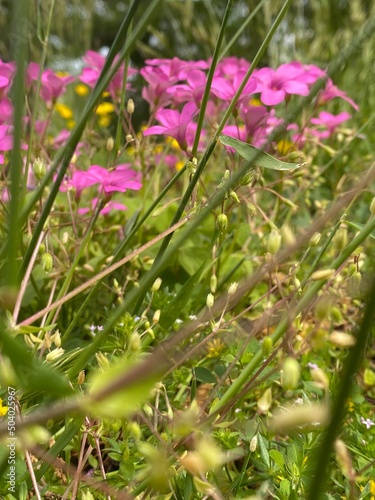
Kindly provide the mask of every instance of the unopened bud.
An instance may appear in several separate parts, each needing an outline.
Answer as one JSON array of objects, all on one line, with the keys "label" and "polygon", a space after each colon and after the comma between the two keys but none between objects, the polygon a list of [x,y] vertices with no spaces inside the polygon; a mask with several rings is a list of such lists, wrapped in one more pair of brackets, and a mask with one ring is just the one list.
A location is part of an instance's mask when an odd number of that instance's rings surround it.
[{"label": "unopened bud", "polygon": [[135,332],[133,332],[130,337],[129,342],[129,350],[133,352],[139,352],[141,348],[141,339],[139,334]]},{"label": "unopened bud", "polygon": [[127,103],[127,111],[129,115],[133,114],[135,109],[135,105],[133,99],[131,98],[130,97]]},{"label": "unopened bud", "polygon": [[110,365],[110,363],[106,355],[99,351],[100,352],[95,353],[95,355],[99,368],[103,371],[105,371]]},{"label": "unopened bud", "polygon": [[299,364],[297,360],[293,358],[287,358],[283,364],[281,375],[281,383],[282,387],[286,390],[293,390],[297,388],[299,384],[300,376],[300,368]]},{"label": "unopened bud", "polygon": [[226,169],[223,177],[222,180],[225,181],[229,180],[230,176],[230,170]]},{"label": "unopened bud", "polygon": [[370,205],[370,211],[372,215],[375,215],[375,197],[374,197]]},{"label": "unopened bud", "polygon": [[229,195],[235,202],[240,203],[240,201],[236,192],[232,190],[231,190],[229,194]]},{"label": "unopened bud", "polygon": [[127,143],[130,143],[134,141],[134,136],[133,138],[132,134],[127,134],[125,138]]},{"label": "unopened bud", "polygon": [[153,316],[153,322],[154,324],[159,322],[161,313],[161,310],[159,309],[157,310],[156,310]]},{"label": "unopened bud", "polygon": [[214,295],[211,293],[210,292],[207,296],[206,300],[206,304],[208,308],[211,308],[214,304]]},{"label": "unopened bud", "polygon": [[111,137],[110,136],[107,140],[106,147],[107,151],[110,152],[113,150],[114,146],[114,139]]},{"label": "unopened bud", "polygon": [[250,452],[254,452],[257,448],[258,441],[257,434],[255,434],[251,440],[250,443]]},{"label": "unopened bud", "polygon": [[294,233],[290,226],[286,224],[284,224],[281,228],[282,239],[286,246],[292,246],[294,245],[296,241]]},{"label": "unopened bud", "polygon": [[64,354],[65,350],[61,348],[57,348],[53,350],[46,355],[46,361],[49,362],[53,362],[59,358]]},{"label": "unopened bud", "polygon": [[275,255],[279,250],[281,245],[281,235],[279,231],[275,229],[273,229],[269,235],[268,240],[267,246],[267,250],[271,255]]},{"label": "unopened bud", "polygon": [[348,241],[347,229],[345,228],[339,228],[336,233],[333,240],[334,246],[337,252],[341,252],[347,245]]},{"label": "unopened bud", "polygon": [[231,283],[228,290],[228,294],[229,296],[234,295],[238,288],[238,283],[236,282],[232,282],[234,283]]},{"label": "unopened bud", "polygon": [[253,170],[251,170],[243,176],[240,182],[240,184],[243,186],[250,184],[253,180],[255,176],[255,171]]},{"label": "unopened bud", "polygon": [[265,336],[262,343],[262,352],[265,357],[269,356],[272,350],[273,344],[272,338],[269,336]]},{"label": "unopened bud", "polygon": [[309,245],[311,246],[315,246],[318,245],[319,241],[320,241],[321,235],[319,232],[315,232],[312,236],[309,241]]},{"label": "unopened bud", "polygon": [[217,286],[217,278],[216,274],[212,274],[210,278],[210,289],[213,294],[216,292]]},{"label": "unopened bud", "polygon": [[42,266],[43,268],[47,273],[51,271],[53,267],[53,258],[51,254],[47,252],[43,254],[42,259]]},{"label": "unopened bud", "polygon": [[329,382],[328,378],[324,372],[319,367],[315,367],[311,369],[311,375],[314,381],[317,386],[318,387],[324,390],[328,390],[329,388]]},{"label": "unopened bud", "polygon": [[219,214],[216,221],[216,225],[220,233],[224,233],[227,229],[228,225],[228,220],[227,216],[223,213],[222,213],[220,214]]},{"label": "unopened bud", "polygon": [[349,479],[353,479],[355,473],[352,466],[352,461],[348,450],[345,444],[341,439],[337,439],[334,444],[336,459],[343,475]]},{"label": "unopened bud", "polygon": [[151,291],[154,292],[158,291],[159,290],[162,283],[162,279],[161,278],[157,278],[154,282],[151,288]]},{"label": "unopened bud", "polygon": [[314,272],[311,276],[311,280],[315,281],[322,280],[327,280],[334,277],[336,270],[334,269],[324,269]]},{"label": "unopened bud", "polygon": [[85,371],[83,370],[81,370],[78,375],[77,380],[78,385],[82,385],[85,381]]},{"label": "unopened bud", "polygon": [[56,330],[52,336],[51,337],[51,342],[53,342],[57,348],[61,346],[61,336],[59,330]]},{"label": "unopened bud", "polygon": [[356,342],[356,338],[352,335],[344,332],[337,331],[333,331],[328,337],[329,341],[338,347],[347,348],[354,346]]},{"label": "unopened bud", "polygon": [[258,410],[262,413],[267,413],[271,406],[272,402],[272,390],[273,389],[270,388],[266,389],[262,396],[258,399],[257,404]]},{"label": "unopened bud", "polygon": [[36,180],[41,181],[44,177],[46,173],[46,165],[45,161],[41,158],[36,158],[33,164],[33,173]]}]

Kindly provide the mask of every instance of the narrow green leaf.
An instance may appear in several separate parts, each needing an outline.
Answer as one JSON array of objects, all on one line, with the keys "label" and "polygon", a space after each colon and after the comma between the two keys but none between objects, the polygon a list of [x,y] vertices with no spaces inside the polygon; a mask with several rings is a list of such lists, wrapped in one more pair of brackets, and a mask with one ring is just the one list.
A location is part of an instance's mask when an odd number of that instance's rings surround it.
[{"label": "narrow green leaf", "polygon": [[215,384],[217,381],[216,377],[213,375],[211,371],[204,367],[196,367],[194,370],[196,379],[200,382],[207,383]]},{"label": "narrow green leaf", "polygon": [[260,455],[264,464],[267,466],[268,470],[270,469],[270,464],[269,453],[266,447],[264,438],[259,434],[258,435],[258,439],[259,449]]},{"label": "narrow green leaf", "polygon": [[219,138],[220,142],[224,145],[232,147],[240,156],[249,161],[254,160],[254,164],[257,166],[273,170],[283,171],[294,170],[306,164],[306,163],[299,164],[283,162],[277,159],[257,148],[251,145],[229,136],[221,135]]},{"label": "narrow green leaf", "polygon": [[[362,231],[365,226],[364,224],[349,221],[345,221],[348,225],[359,231]],[[368,235],[372,238],[375,239],[375,232],[373,232]]]}]

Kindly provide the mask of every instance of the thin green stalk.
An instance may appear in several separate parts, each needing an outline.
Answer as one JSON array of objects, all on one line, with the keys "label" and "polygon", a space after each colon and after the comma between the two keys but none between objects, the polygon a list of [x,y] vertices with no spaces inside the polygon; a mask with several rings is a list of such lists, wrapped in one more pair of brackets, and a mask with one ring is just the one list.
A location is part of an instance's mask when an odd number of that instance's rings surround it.
[{"label": "thin green stalk", "polygon": [[266,0],[261,0],[251,12],[249,15],[241,25],[231,39],[223,49],[220,55],[219,59],[221,59],[226,54],[230,51],[231,48],[241,35],[244,30],[262,7]]},{"label": "thin green stalk", "polygon": [[[216,413],[230,403],[230,402],[247,382],[264,357],[262,351],[258,351],[241,373],[217,402],[212,406],[211,413]],[[375,217],[373,217],[332,263],[331,268],[337,270],[364,241],[369,236],[371,232],[375,230]],[[313,300],[326,282],[326,280],[319,280],[312,284],[309,288],[294,309],[294,317],[304,310]],[[291,311],[278,325],[271,337],[275,345],[286,332],[291,320]]]},{"label": "thin green stalk", "polygon": [[[115,253],[113,260],[111,261],[111,265],[119,260],[130,243],[132,239],[142,225],[153,212],[170,189],[187,169],[187,165],[185,165],[171,180],[165,187],[149,208],[134,226],[130,233],[123,241]],[[90,292],[74,317],[72,321],[62,337],[62,341],[66,341],[84,311],[89,303],[93,295],[97,290],[102,281],[98,281]]]},{"label": "thin green stalk", "polygon": [[[46,202],[23,261],[22,272],[26,267],[31,256],[39,235],[43,228],[59,190],[72,156],[86,125],[87,121],[93,110],[100,100],[103,92],[119,68],[122,62],[128,54],[136,41],[145,29],[149,20],[154,13],[161,0],[153,0],[148,7],[131,36],[128,37],[124,47],[119,54],[119,59],[112,67],[108,57],[94,89],[79,121],[73,129],[66,145],[58,156],[53,164],[49,173],[43,181],[43,185],[46,185],[61,160],[62,162],[55,181],[51,189],[50,194]],[[134,5],[138,5],[140,3],[135,1],[132,6],[123,24],[124,28],[124,36],[127,36],[127,29],[135,13]],[[114,47],[119,45],[118,37],[115,38]],[[110,53],[113,61],[115,53],[111,49]],[[33,205],[29,204],[28,209],[31,210]]]},{"label": "thin green stalk", "polygon": [[[216,141],[230,116],[249,78],[262,57],[270,42],[274,33],[281,22],[287,11],[292,0],[287,0],[268,33],[243,80],[238,90],[232,100],[225,114],[218,127],[210,144],[206,150],[187,189],[184,194],[174,216],[170,226],[174,225],[181,217],[199,179],[216,145]],[[153,282],[155,274],[157,278],[157,269],[158,264],[165,252],[173,236],[173,232],[164,239],[143,287],[138,289],[138,299],[132,312],[136,315],[139,311],[148,288]],[[208,87],[206,84],[206,92]]]},{"label": "thin green stalk", "polygon": [[5,281],[4,285],[10,288],[14,288],[18,286],[19,282],[19,266],[20,230],[19,215],[23,201],[21,185],[23,165],[21,155],[22,123],[24,112],[25,97],[24,92],[24,69],[26,60],[27,46],[27,37],[23,31],[25,24],[20,22],[20,19],[27,21],[26,14],[28,10],[26,0],[20,0],[13,3],[12,15],[15,50],[15,59],[17,69],[12,88],[14,106],[13,123],[14,129],[13,144],[13,148],[10,155],[10,196],[8,226],[8,237],[6,247],[6,256],[7,264],[5,267]]},{"label": "thin green stalk", "polygon": [[223,17],[219,34],[209,71],[199,113],[196,132],[193,146],[192,151],[192,156],[195,157],[197,153],[201,132],[203,127],[203,123],[208,102],[213,78],[214,74],[219,58],[219,54],[224,37],[226,27],[228,23],[229,17],[234,1],[235,0],[228,0],[225,12]]},{"label": "thin green stalk", "polygon": [[41,40],[43,47],[40,64],[36,87],[32,113],[30,127],[30,134],[27,153],[25,168],[23,191],[26,193],[27,182],[28,176],[28,172],[30,161],[31,154],[33,149],[33,143],[38,107],[39,105],[42,76],[45,65],[48,49],[48,43],[50,30],[52,21],[52,17],[54,9],[55,4],[55,0],[51,0],[50,8],[44,40]]},{"label": "thin green stalk", "polygon": [[324,434],[322,442],[320,444],[316,459],[316,466],[309,486],[307,489],[307,500],[318,500],[322,497],[321,493],[323,489],[329,469],[329,463],[334,442],[339,434],[346,411],[345,406],[354,384],[355,377],[362,363],[367,344],[369,340],[374,323],[375,299],[375,273],[373,273],[372,286],[368,294],[368,298],[366,307],[360,327],[356,336],[356,342],[354,347],[350,351],[340,375],[340,382],[337,395],[334,399],[330,423]]}]

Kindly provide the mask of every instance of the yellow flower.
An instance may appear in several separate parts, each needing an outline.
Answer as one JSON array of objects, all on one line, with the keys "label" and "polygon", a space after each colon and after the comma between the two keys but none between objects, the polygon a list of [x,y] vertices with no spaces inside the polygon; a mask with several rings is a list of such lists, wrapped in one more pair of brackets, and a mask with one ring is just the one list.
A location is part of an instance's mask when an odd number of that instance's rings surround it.
[{"label": "yellow flower", "polygon": [[67,128],[69,129],[73,129],[73,126],[74,128],[76,122],[74,121],[76,120],[69,120],[66,124]]},{"label": "yellow flower", "polygon": [[292,150],[293,150],[293,143],[287,140],[282,140],[277,143],[277,151],[283,156],[287,154]]},{"label": "yellow flower", "polygon": [[185,162],[180,160],[180,161],[177,162],[175,166],[175,169],[178,171],[180,171],[183,167],[185,164]]},{"label": "yellow flower", "polygon": [[110,113],[114,112],[114,107],[112,103],[108,102],[104,102],[100,104],[99,104],[95,112],[96,114],[100,116],[107,115]]},{"label": "yellow flower", "polygon": [[102,117],[101,115],[98,121],[99,126],[103,127],[107,127],[110,124],[111,120],[109,116],[110,115],[103,115]]},{"label": "yellow flower", "polygon": [[226,347],[224,343],[222,343],[220,339],[217,338],[212,341],[207,342],[207,349],[208,353],[206,357],[211,358],[220,356],[220,354],[225,348]]},{"label": "yellow flower", "polygon": [[73,113],[72,109],[68,106],[62,103],[57,103],[55,106],[56,111],[60,114],[61,117],[67,120],[69,120],[73,117]]},{"label": "yellow flower", "polygon": [[249,100],[249,104],[253,106],[261,106],[262,104],[260,100],[256,98],[252,98]]},{"label": "yellow flower", "polygon": [[371,500],[373,500],[375,497],[374,498],[375,492],[375,480],[370,480],[370,491],[371,495],[374,495],[371,498]]},{"label": "yellow flower", "polygon": [[80,96],[84,96],[88,94],[89,93],[89,89],[86,85],[82,84],[77,84],[74,88],[76,93]]},{"label": "yellow flower", "polygon": [[0,416],[2,416],[6,415],[7,411],[8,411],[8,407],[6,406],[2,406],[2,400],[0,397]]}]

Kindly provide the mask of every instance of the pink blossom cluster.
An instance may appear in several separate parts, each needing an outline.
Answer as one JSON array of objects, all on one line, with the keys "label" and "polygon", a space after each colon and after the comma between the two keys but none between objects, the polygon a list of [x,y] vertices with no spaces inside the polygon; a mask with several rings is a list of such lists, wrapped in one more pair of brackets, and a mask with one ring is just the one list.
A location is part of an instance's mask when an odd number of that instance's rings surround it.
[{"label": "pink blossom cluster", "polygon": [[[223,133],[257,146],[263,145],[274,128],[283,123],[282,119],[278,117],[277,109],[283,104],[287,104],[293,95],[306,96],[310,93],[311,87],[318,79],[327,78],[325,88],[316,101],[316,109],[336,97],[342,98],[358,111],[358,106],[342,91],[338,89],[326,75],[326,71],[314,65],[305,65],[295,61],[290,63],[280,65],[276,70],[267,67],[255,70],[247,82],[237,103],[233,123],[228,123],[224,129]],[[166,135],[175,139],[183,151],[188,152],[193,145],[196,129],[194,117],[198,114],[206,84],[209,63],[205,61],[188,62],[175,58],[146,60],[146,66],[139,71],[147,83],[142,92],[143,97],[147,101],[159,124],[148,127],[144,132],[144,136],[155,135]],[[243,59],[228,57],[219,62],[216,68],[210,91],[210,97],[207,105],[206,118],[207,126],[202,135],[207,133],[211,126],[212,132],[242,83],[250,63]],[[330,137],[339,125],[352,116],[346,112],[334,115],[322,110],[317,117],[312,117],[309,123],[303,123],[303,129],[297,124],[289,124],[287,129],[293,131],[292,140],[299,145],[310,135],[321,140]],[[205,145],[202,141],[199,146],[204,149]]]},{"label": "pink blossom cluster", "polygon": [[[243,89],[230,120],[224,128],[223,133],[259,147],[265,143],[273,129],[283,123],[282,110],[293,96],[308,96],[315,81],[325,78],[325,87],[315,99],[311,115],[305,123],[284,124],[295,149],[300,149],[308,139],[326,140],[331,137],[340,125],[352,116],[346,111],[334,115],[321,108],[334,98],[341,98],[358,111],[358,106],[327,77],[326,71],[314,65],[306,65],[295,61],[273,69],[267,67],[255,70]],[[139,72],[145,82],[142,91],[142,98],[149,104],[151,117],[142,136],[163,135],[174,138],[182,151],[189,155],[194,142],[197,128],[197,118],[205,90],[210,61],[185,61],[176,57],[171,59],[149,59]],[[28,114],[24,117],[25,131],[25,143],[22,147],[26,150],[27,134],[31,116],[30,105],[40,74],[40,90],[41,104],[35,127],[38,154],[41,150],[47,158],[53,158],[54,151],[64,145],[70,133],[67,128],[56,127],[55,112],[59,106],[68,108],[64,102],[70,98],[66,93],[70,85],[80,86],[89,91],[95,86],[105,62],[105,58],[97,52],[88,51],[83,58],[84,66],[78,78],[48,69],[42,70],[36,62],[30,62],[25,71],[25,82]],[[60,191],[75,190],[76,200],[80,200],[82,191],[96,185],[101,196],[107,204],[102,213],[106,213],[112,208],[122,210],[127,207],[110,199],[114,193],[140,189],[142,185],[141,176],[134,161],[133,165],[121,163],[108,169],[94,163],[86,170],[80,170],[73,164]],[[205,120],[199,143],[198,150],[203,151],[232,99],[238,90],[250,66],[249,60],[227,57],[220,61],[215,70],[205,114]],[[4,62],[0,60],[0,165],[7,162],[6,156],[13,146],[13,129],[12,125],[13,105],[9,95],[16,69],[14,62]],[[116,110],[122,92],[124,73],[123,63],[108,86],[108,94],[114,105],[106,102]],[[86,136],[77,147],[76,156],[85,155],[85,160],[93,155],[93,145]],[[175,165],[179,157],[166,154],[164,161],[166,165]],[[128,76],[131,80],[138,70],[128,68]],[[82,214],[93,208],[79,208]],[[126,87],[132,89],[128,80]]]}]

